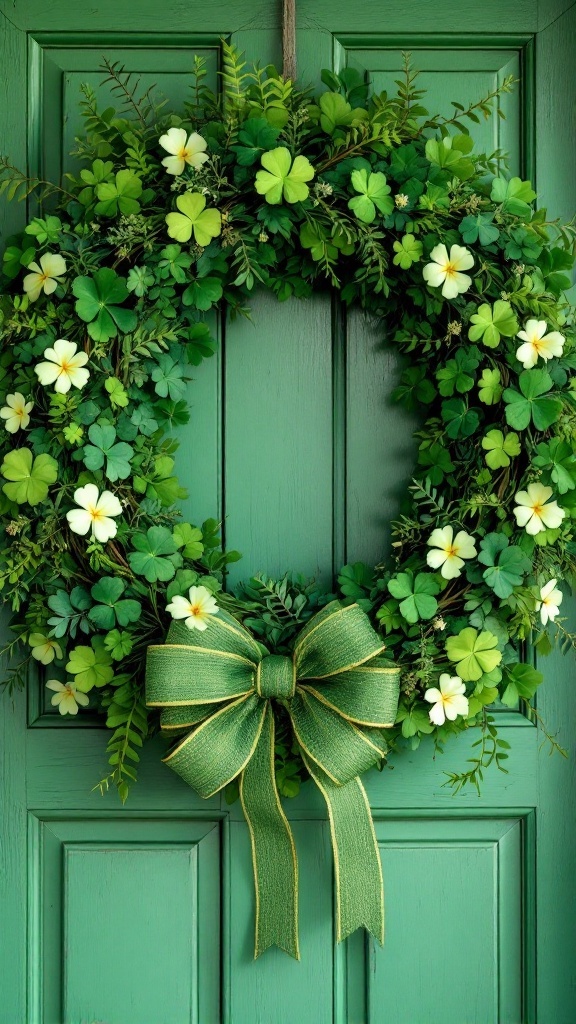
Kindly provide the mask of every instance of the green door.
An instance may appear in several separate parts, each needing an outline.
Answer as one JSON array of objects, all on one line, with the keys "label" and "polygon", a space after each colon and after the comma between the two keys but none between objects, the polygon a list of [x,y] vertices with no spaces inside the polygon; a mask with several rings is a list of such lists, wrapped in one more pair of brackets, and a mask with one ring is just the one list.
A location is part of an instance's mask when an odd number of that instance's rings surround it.
[{"label": "green door", "polygon": [[[274,949],[252,962],[254,913],[249,838],[239,808],[216,798],[204,803],[160,762],[160,748],[152,744],[126,809],[91,790],[103,771],[103,732],[89,717],[69,723],[51,709],[39,687],[3,699],[0,901],[1,1024],[518,1024],[572,1024],[576,1017],[575,957],[576,839],[573,811],[574,759],[549,758],[536,730],[520,712],[497,712],[502,735],[512,744],[509,775],[487,772],[481,798],[467,791],[453,797],[441,783],[468,758],[474,735],[463,737],[436,760],[429,745],[396,757],[392,769],[366,777],[385,877],[387,936],[383,950],[359,933],[337,949],[333,942],[331,852],[325,809],[311,787],[286,807],[300,854],[301,963]],[[216,514],[226,521],[226,544],[245,553],[234,572],[237,579],[261,570],[273,575],[291,567],[330,582],[334,568],[359,558],[375,564],[387,553],[389,519],[394,518],[415,457],[410,422],[386,403],[397,372],[394,359],[358,313],[344,321],[326,296],[302,304],[258,296],[253,302],[253,322],[220,325],[218,356],[199,367],[191,392],[192,418],[180,452],[180,474],[190,493],[186,511],[193,522]],[[479,143],[509,151],[513,170],[533,178],[552,215],[570,216],[576,206],[573,66],[576,11],[567,0],[473,0],[412,4],[299,0],[297,46],[300,78],[318,84],[321,67],[366,69],[378,90],[392,84],[401,66],[401,50],[411,50],[434,108],[479,97],[509,73],[521,83],[506,103],[507,119],[479,125]],[[0,0],[0,48],[3,82],[2,145],[15,164],[56,179],[75,138],[80,83],[102,81],[102,54],[124,64],[176,101],[184,95],[193,53],[203,54],[215,84],[222,35],[262,63],[279,59],[279,4],[231,0],[227,4],[106,0],[90,6],[74,0]],[[546,661],[545,719],[566,747],[576,725],[572,660],[554,656]],[[18,226],[21,212],[3,205],[3,234]]]}]

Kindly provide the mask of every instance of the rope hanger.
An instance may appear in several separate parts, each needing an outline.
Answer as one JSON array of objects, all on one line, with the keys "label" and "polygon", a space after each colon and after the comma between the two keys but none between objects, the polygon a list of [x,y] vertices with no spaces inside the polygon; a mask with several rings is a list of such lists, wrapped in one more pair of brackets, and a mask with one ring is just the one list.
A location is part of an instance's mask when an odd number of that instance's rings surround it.
[{"label": "rope hanger", "polygon": [[294,81],[296,77],[296,0],[282,0],[282,44],[283,66],[283,77]]}]

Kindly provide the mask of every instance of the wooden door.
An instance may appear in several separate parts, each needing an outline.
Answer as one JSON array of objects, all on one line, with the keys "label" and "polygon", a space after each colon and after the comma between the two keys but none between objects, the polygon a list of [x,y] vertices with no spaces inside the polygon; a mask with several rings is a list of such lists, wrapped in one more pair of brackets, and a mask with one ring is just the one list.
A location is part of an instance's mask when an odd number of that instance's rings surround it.
[{"label": "wooden door", "polygon": [[[435,759],[429,745],[400,754],[384,774],[371,773],[367,781],[385,875],[387,938],[382,950],[358,932],[341,947],[334,947],[330,842],[324,807],[310,787],[287,807],[301,858],[301,963],[274,949],[252,962],[253,902],[249,841],[239,808],[217,798],[204,803],[160,763],[159,747],[152,743],[127,807],[91,791],[103,772],[103,732],[89,717],[69,723],[53,713],[38,685],[27,694],[5,695],[2,720],[1,1023],[9,1024],[374,1024],[571,1024],[576,1016],[575,968],[576,829],[573,815],[574,759],[549,758],[536,730],[520,712],[497,711],[501,732],[512,744],[508,775],[487,773],[481,797],[466,791],[453,798],[442,782],[468,758],[474,736],[464,736]],[[190,395],[193,417],[179,456],[179,470],[190,492],[186,511],[193,522],[214,514],[226,520],[226,544],[245,553],[233,576],[293,569],[329,580],[346,560],[380,561],[415,455],[410,422],[386,402],[397,373],[394,356],[358,313],[344,319],[329,297],[284,304],[260,294],[253,300],[253,323],[220,324],[218,356],[199,367]],[[567,0],[412,3],[299,0],[297,41],[300,78],[318,86],[320,68],[360,67],[380,90],[397,78],[402,50],[411,50],[434,109],[479,96],[511,72],[520,84],[506,102],[507,120],[480,125],[478,143],[509,150],[513,170],[531,176],[552,213],[569,217],[576,206],[573,62],[576,13]],[[262,63],[279,58],[278,7],[260,0],[198,3],[103,0],[95,7],[69,0],[1,0],[2,146],[16,164],[58,178],[75,134],[80,83],[99,84],[103,53],[158,85],[173,102],[181,98],[194,52],[203,54],[215,85],[223,35]],[[550,729],[569,747],[576,720],[572,661],[553,655],[543,666],[549,678],[541,704]],[[5,234],[20,224],[20,210],[2,207]]]}]

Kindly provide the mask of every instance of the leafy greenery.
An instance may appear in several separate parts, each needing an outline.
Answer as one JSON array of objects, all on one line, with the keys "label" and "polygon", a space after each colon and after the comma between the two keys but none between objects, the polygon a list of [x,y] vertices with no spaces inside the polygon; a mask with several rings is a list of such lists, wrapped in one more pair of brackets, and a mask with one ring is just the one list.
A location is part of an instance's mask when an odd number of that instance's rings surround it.
[{"label": "leafy greenery", "polygon": [[[329,598],[358,602],[382,633],[386,655],[403,668],[397,725],[385,735],[389,749],[432,735],[437,746],[471,725],[483,729],[470,768],[448,779],[455,788],[478,784],[488,763],[505,770],[506,746],[486,710],[498,697],[506,706],[531,701],[542,676],[519,658],[520,645],[538,629],[536,647],[541,654],[553,646],[539,608],[542,588],[552,580],[573,584],[576,565],[576,403],[574,314],[565,296],[574,260],[574,228],[548,220],[529,182],[507,175],[501,155],[476,153],[467,125],[489,116],[511,79],[466,108],[454,100],[452,117],[430,115],[408,58],[396,95],[374,92],[359,71],[322,72],[323,91],[316,97],[281,78],[273,67],[254,68],[224,42],[221,95],[206,88],[203,59],[195,58],[188,103],[176,112],[117,65],[105,62],[106,79],[119,106],[102,109],[91,86],[82,87],[83,130],[76,141],[76,174],[66,174],[63,186],[26,178],[7,158],[0,159],[0,195],[20,201],[35,193],[39,213],[6,241],[0,280],[0,401],[2,405],[0,589],[15,615],[9,653],[24,652],[14,678],[22,678],[37,639],[57,640],[50,675],[86,692],[110,729],[108,774],[98,783],[102,792],[115,785],[123,801],[136,777],[140,748],[159,722],[146,708],[143,687],[146,648],[163,640],[170,621],[167,603],[200,585],[243,622],[267,650],[288,653],[299,629]],[[416,473],[391,534],[392,554],[375,569],[358,562],[342,566],[331,594],[302,577],[254,577],[229,592],[226,569],[240,554],[221,550],[218,521],[184,522],[177,505],[186,495],[174,470],[178,428],[187,422],[189,385],[195,368],[217,351],[212,312],[247,315],[255,287],[265,287],[281,302],[333,287],[344,305],[362,307],[405,361],[391,399],[420,416]],[[90,485],[119,501],[108,540],[73,528],[78,496]],[[464,680],[469,714],[435,725],[426,695],[444,674]],[[283,796],[294,796],[307,775],[298,750],[281,722],[276,738],[276,779]],[[538,484],[549,490],[554,525],[532,535],[516,521],[517,495]],[[199,134],[206,147],[168,174],[160,137],[179,128]],[[445,261],[466,259],[454,293],[438,275]],[[531,320],[535,358],[521,361],[516,352]],[[576,648],[560,617],[554,623],[563,648]],[[56,367],[58,340],[73,343]],[[50,281],[34,270],[46,256]],[[464,556],[448,575],[459,546]]]}]

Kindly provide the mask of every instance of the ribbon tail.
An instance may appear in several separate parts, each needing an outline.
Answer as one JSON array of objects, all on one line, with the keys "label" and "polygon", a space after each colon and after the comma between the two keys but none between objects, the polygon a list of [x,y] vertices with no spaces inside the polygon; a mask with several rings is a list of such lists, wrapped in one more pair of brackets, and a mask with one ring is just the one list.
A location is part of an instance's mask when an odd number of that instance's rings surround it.
[{"label": "ribbon tail", "polygon": [[382,946],[384,939],[384,900],[382,868],[370,807],[364,787],[358,776],[341,786],[334,783],[319,766],[302,752],[303,759],[311,776],[322,793],[327,805],[333,850],[336,888],[336,938],[339,943],[360,927],[366,928]]},{"label": "ribbon tail", "polygon": [[274,716],[269,703],[259,741],[252,757],[242,773],[240,784],[240,796],[251,839],[256,906],[255,941],[255,959],[269,947],[275,944],[299,961],[300,957],[298,938],[298,869],[296,851],[291,829],[282,809],[275,781],[274,758]]}]

